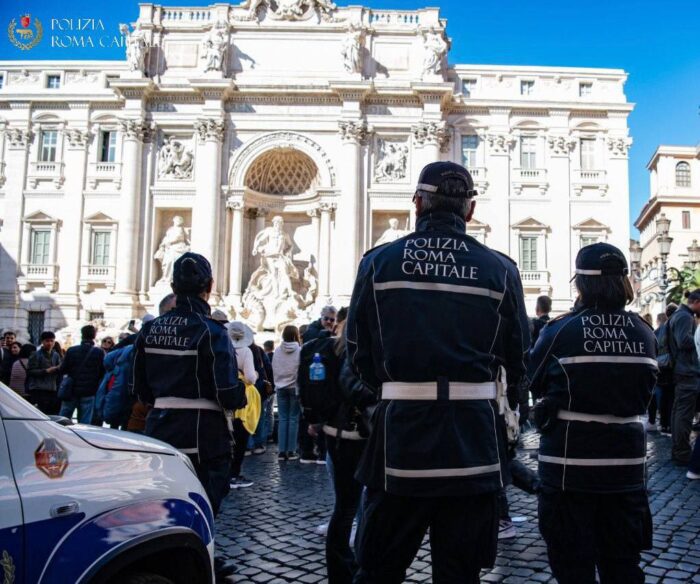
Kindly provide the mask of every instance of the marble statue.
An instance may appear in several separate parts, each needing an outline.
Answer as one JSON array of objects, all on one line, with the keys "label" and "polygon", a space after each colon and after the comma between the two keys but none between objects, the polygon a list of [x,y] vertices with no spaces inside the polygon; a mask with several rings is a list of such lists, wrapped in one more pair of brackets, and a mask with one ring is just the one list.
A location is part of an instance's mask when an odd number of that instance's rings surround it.
[{"label": "marble statue", "polygon": [[227,25],[223,22],[218,22],[205,39],[203,43],[202,59],[205,61],[204,71],[224,71],[226,54],[228,46],[228,41],[226,33],[226,29]]},{"label": "marble statue", "polygon": [[268,15],[277,20],[295,21],[309,17],[312,9],[316,8],[324,21],[328,21],[332,20],[332,14],[337,8],[336,4],[330,0],[245,0],[239,7],[248,9],[248,13],[244,20],[258,20],[258,11],[261,6],[266,6]]},{"label": "marble statue", "polygon": [[403,230],[399,229],[399,220],[396,218],[389,218],[389,228],[385,230],[383,234],[379,237],[375,243],[375,246],[393,242],[410,233],[408,230]]},{"label": "marble statue", "polygon": [[432,28],[430,32],[425,34],[424,39],[425,56],[423,62],[423,74],[440,74],[442,69],[443,59],[447,52],[448,46],[441,33],[436,33]]},{"label": "marble statue", "polygon": [[350,27],[341,47],[341,54],[345,70],[349,73],[362,73],[362,55],[363,33],[362,29],[353,25]]},{"label": "marble statue", "polygon": [[144,37],[138,29],[130,32],[128,24],[120,24],[119,29],[121,34],[125,37],[127,62],[130,71],[137,71],[144,74],[145,61],[147,49],[146,41]]},{"label": "marble statue", "polygon": [[379,153],[378,160],[375,166],[375,179],[379,182],[386,182],[404,179],[407,173],[408,147],[407,143],[394,143],[381,140],[379,142]]},{"label": "marble statue", "polygon": [[294,294],[292,279],[298,278],[298,272],[292,261],[292,254],[293,244],[291,238],[283,229],[284,221],[282,217],[276,215],[272,220],[272,227],[265,228],[256,235],[253,245],[252,255],[260,255],[261,261],[260,270],[264,270],[271,285],[271,293],[277,298],[285,298]]},{"label": "marble statue", "polygon": [[190,149],[187,147],[174,136],[170,136],[163,144],[158,154],[158,174],[159,178],[177,179],[188,179],[192,178],[194,163],[193,155]]},{"label": "marble statue", "polygon": [[169,285],[172,281],[174,262],[182,255],[190,250],[189,230],[184,227],[184,219],[180,216],[175,216],[172,221],[173,225],[169,227],[164,236],[154,257],[154,259],[161,263],[161,277],[156,283],[156,285]]}]

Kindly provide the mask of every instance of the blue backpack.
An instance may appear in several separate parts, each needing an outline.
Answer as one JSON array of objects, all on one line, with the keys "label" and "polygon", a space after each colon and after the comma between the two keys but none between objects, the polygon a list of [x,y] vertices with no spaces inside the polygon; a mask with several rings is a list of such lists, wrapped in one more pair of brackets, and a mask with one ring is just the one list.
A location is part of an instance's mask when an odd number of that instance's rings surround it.
[{"label": "blue backpack", "polygon": [[132,344],[107,354],[104,361],[106,371],[97,393],[95,403],[96,414],[109,424],[121,424],[129,413],[131,409],[133,401],[131,388],[133,375],[134,345]]}]

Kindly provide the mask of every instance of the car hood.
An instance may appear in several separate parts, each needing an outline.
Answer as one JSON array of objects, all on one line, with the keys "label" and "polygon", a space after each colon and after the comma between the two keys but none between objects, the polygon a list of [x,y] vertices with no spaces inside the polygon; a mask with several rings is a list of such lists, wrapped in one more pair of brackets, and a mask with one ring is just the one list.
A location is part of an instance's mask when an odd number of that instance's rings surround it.
[{"label": "car hood", "polygon": [[161,441],[135,433],[116,430],[81,424],[68,426],[68,428],[89,444],[95,447],[108,450],[143,452],[167,455],[177,455],[178,451],[171,446]]}]

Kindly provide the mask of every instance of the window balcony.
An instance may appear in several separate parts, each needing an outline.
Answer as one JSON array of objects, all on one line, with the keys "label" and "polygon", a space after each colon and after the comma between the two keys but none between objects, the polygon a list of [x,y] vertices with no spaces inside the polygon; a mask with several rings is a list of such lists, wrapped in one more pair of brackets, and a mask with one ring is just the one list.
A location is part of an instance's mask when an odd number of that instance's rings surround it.
[{"label": "window balcony", "polygon": [[117,190],[121,188],[121,162],[90,162],[88,167],[87,180],[88,185],[91,189],[95,190],[100,182],[112,182]]},{"label": "window balcony", "polygon": [[57,287],[58,266],[55,264],[20,264],[21,272],[18,278],[18,284],[21,291],[26,292],[30,291],[33,287],[45,287],[51,292],[55,292]]},{"label": "window balcony", "polygon": [[65,164],[62,162],[51,161],[47,162],[41,161],[32,161],[29,166],[28,179],[29,188],[36,189],[40,182],[53,182],[55,188],[58,189],[65,183],[64,168]]},{"label": "window balcony", "polygon": [[468,169],[474,181],[475,188],[481,193],[488,189],[488,182],[486,179],[487,173],[487,169],[484,167],[473,167]]},{"label": "window balcony", "polygon": [[545,194],[548,188],[547,175],[547,170],[538,168],[531,169],[527,168],[515,168],[513,171],[512,181],[513,189],[516,195],[522,194],[523,188],[534,188],[538,189],[541,195]]},{"label": "window balcony", "polygon": [[606,170],[594,170],[574,169],[573,174],[572,187],[576,196],[581,196],[584,189],[596,189],[600,192],[601,196],[605,194],[608,188]]},{"label": "window balcony", "polygon": [[92,286],[103,286],[112,292],[115,286],[116,266],[88,265],[82,265],[79,283],[82,290],[86,293]]},{"label": "window balcony", "polygon": [[549,271],[521,271],[521,280],[524,288],[531,288],[548,289],[550,285],[549,280]]}]

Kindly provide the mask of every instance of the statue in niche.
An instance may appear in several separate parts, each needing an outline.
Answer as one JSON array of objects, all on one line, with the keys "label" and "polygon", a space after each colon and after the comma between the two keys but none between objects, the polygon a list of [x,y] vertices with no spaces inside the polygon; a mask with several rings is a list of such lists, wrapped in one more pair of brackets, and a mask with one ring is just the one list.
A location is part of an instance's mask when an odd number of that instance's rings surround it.
[{"label": "statue in niche", "polygon": [[400,180],[406,178],[408,155],[408,144],[404,143],[394,143],[381,140],[379,142],[379,154],[378,161],[375,167],[375,179],[379,182],[386,182]]},{"label": "statue in niche", "polygon": [[172,281],[174,262],[182,255],[190,250],[189,229],[184,227],[184,219],[180,215],[173,217],[172,226],[168,228],[153,258],[161,263],[161,278],[156,282],[156,286],[161,285],[169,285]]},{"label": "statue in niche", "polygon": [[146,41],[142,33],[137,29],[130,32],[128,24],[120,24],[119,27],[120,32],[125,38],[127,63],[130,71],[138,71],[144,74],[145,60],[147,49]]},{"label": "statue in niche", "polygon": [[271,329],[275,330],[283,323],[290,323],[302,315],[305,308],[314,302],[318,287],[316,273],[313,267],[309,266],[304,269],[304,277],[300,278],[299,271],[293,262],[292,253],[294,245],[291,238],[284,230],[284,219],[276,215],[272,220],[272,226],[264,228],[255,237],[253,244],[252,255],[260,257],[260,265],[253,273],[242,299],[243,309],[240,315],[256,330]]},{"label": "statue in niche", "polygon": [[204,72],[213,71],[224,71],[226,53],[228,46],[228,41],[226,33],[226,23],[219,21],[214,27],[205,39],[203,43],[202,58],[205,62]]},{"label": "statue in niche", "polygon": [[403,230],[399,229],[399,220],[396,218],[389,218],[389,228],[385,230],[383,234],[379,237],[375,243],[375,246],[393,242],[410,233],[407,229]]},{"label": "statue in niche", "polygon": [[191,179],[193,171],[193,155],[190,149],[187,147],[174,136],[170,136],[164,143],[159,152],[158,157],[158,176],[161,178],[184,179]]},{"label": "statue in niche", "polygon": [[441,33],[437,33],[434,28],[430,28],[430,32],[424,34],[424,42],[425,54],[423,64],[423,74],[440,74],[442,70],[443,59],[447,52],[448,46]]},{"label": "statue in niche", "polygon": [[349,73],[362,73],[362,47],[364,36],[361,28],[354,24],[350,26],[341,48],[341,54],[345,70]]}]

